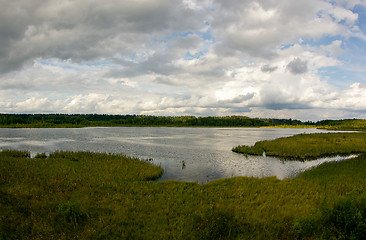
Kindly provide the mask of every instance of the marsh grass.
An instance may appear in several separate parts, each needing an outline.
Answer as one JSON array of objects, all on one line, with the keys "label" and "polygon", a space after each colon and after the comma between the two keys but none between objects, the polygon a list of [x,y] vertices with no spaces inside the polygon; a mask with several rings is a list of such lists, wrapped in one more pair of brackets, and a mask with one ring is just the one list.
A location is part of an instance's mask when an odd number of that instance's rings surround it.
[{"label": "marsh grass", "polygon": [[238,146],[232,149],[234,152],[241,153],[248,155],[262,155],[264,151],[267,156],[273,156],[283,158],[290,160],[310,160],[322,157],[341,155],[348,155],[356,153],[366,153],[366,132],[361,132],[359,133],[329,133],[307,134],[301,134],[289,137],[280,138],[272,140],[256,142],[254,146]]},{"label": "marsh grass", "polygon": [[[366,155],[361,155],[357,158],[335,163],[324,164],[293,179],[279,180],[273,177],[261,179],[242,177],[218,180],[202,185],[195,183],[172,181],[154,182],[162,173],[162,169],[147,162],[119,155],[92,153],[55,152],[46,158],[29,158],[27,154],[3,151],[0,155],[0,239],[320,239],[324,236],[339,237],[351,232],[355,236],[362,232],[364,221],[363,199],[366,199]],[[349,207],[344,201],[353,202]],[[348,221],[352,221],[352,227],[348,227]],[[354,213],[358,214],[356,218],[351,218]],[[346,223],[347,229],[342,232]]]}]

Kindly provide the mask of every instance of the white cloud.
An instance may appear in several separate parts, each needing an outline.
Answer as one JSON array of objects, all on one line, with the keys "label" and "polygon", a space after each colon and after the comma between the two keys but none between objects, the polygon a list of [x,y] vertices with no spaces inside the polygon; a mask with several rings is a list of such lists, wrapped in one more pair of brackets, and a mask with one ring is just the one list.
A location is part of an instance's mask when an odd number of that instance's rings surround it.
[{"label": "white cloud", "polygon": [[330,107],[337,109],[351,109],[355,111],[364,111],[366,108],[366,86],[360,83],[353,83],[353,84],[349,86],[349,88],[342,91],[338,98],[331,102],[330,103]]},{"label": "white cloud", "polygon": [[352,9],[357,5],[366,5],[364,1],[337,1],[313,0],[306,1],[236,0],[220,1],[212,0],[198,1],[194,0],[114,1],[103,2],[94,0],[81,1],[29,0],[0,1],[2,5],[0,12],[0,112],[45,112],[129,114],[133,113],[173,115],[188,114],[216,115],[227,114],[261,115],[260,109],[266,109],[267,117],[300,117],[322,118],[328,110],[329,115],[351,116],[356,111],[366,111],[363,82],[359,78],[347,89],[336,89],[330,80],[320,75],[323,68],[343,66],[345,60],[342,56],[351,37],[363,38],[357,15]]}]

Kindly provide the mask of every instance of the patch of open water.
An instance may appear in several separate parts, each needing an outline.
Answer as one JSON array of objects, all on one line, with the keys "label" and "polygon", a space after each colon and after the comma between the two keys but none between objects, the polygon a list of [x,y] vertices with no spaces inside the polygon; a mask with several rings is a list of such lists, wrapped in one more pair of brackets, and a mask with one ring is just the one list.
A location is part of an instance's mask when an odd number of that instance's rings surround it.
[{"label": "patch of open water", "polygon": [[99,127],[95,128],[59,129],[0,129],[0,149],[30,150],[32,157],[37,153],[50,153],[58,150],[73,151],[84,151],[114,153],[119,153],[145,159],[153,159],[153,163],[161,166],[165,170],[161,180],[172,179],[186,181],[196,181],[200,183],[205,183],[212,180],[237,176],[264,177],[275,176],[280,179],[293,177],[301,172],[325,162],[343,160],[343,157],[326,158],[310,161],[283,161],[277,158],[258,156],[245,156],[232,152],[232,148],[238,145],[252,145],[259,140],[268,140],[303,133],[313,133],[326,132],[326,130],[310,129],[255,128],[192,128],[140,127],[116,127],[110,128]]}]

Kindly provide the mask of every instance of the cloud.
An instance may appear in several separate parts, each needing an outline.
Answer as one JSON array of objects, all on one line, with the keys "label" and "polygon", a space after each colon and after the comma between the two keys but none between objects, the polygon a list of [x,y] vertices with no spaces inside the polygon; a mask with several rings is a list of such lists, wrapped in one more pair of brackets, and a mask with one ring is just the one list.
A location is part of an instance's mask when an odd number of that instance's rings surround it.
[{"label": "cloud", "polygon": [[339,98],[338,98],[328,104],[333,108],[346,109],[351,109],[355,111],[362,111],[366,109],[366,86],[360,83],[357,82],[352,84],[340,94]]},{"label": "cloud", "polygon": [[327,45],[322,45],[321,47],[325,52],[326,55],[332,56],[336,57],[342,54],[345,51],[342,48],[342,43],[344,43],[340,40],[334,40],[331,44]]},{"label": "cloud", "polygon": [[[170,35],[171,31],[180,32],[194,31],[198,30],[204,25],[202,16],[195,10],[185,7],[177,0],[172,1],[162,0],[149,1],[143,0],[130,2],[122,1],[116,1],[102,2],[94,0],[89,0],[81,2],[59,1],[49,0],[45,1],[33,0],[16,0],[11,2],[5,1],[0,11],[0,20],[1,24],[0,31],[0,62],[0,72],[6,72],[17,69],[26,63],[40,57],[47,58],[72,59],[77,62],[93,60],[106,57],[112,57],[116,54],[131,55],[138,49],[144,49],[144,45],[153,38]],[[201,26],[196,22],[202,22]]]},{"label": "cloud", "polygon": [[[6,72],[17,69],[37,58],[48,58],[71,59],[75,62],[92,61],[102,58],[112,58],[117,55],[124,56],[133,56],[139,53],[148,56],[152,46],[151,39],[167,43],[170,50],[176,50],[175,46],[179,45],[189,51],[189,42],[187,37],[179,43],[181,39],[177,39],[177,45],[169,43],[169,36],[174,33],[198,32],[208,27],[205,23],[209,22],[214,37],[220,40],[215,47],[218,52],[229,54],[235,53],[248,54],[255,57],[260,56],[266,57],[274,55],[276,46],[288,43],[299,37],[317,38],[328,34],[333,35],[346,32],[340,21],[344,21],[349,25],[353,25],[357,19],[357,15],[346,9],[334,6],[318,0],[304,1],[289,4],[282,2],[274,4],[270,1],[261,1],[261,5],[256,1],[213,1],[210,5],[210,1],[178,1],[157,0],[151,1],[142,0],[130,2],[110,1],[106,3],[94,0],[79,2],[62,1],[16,0],[9,2],[4,2],[0,14],[1,25],[0,30],[0,72]],[[154,54],[161,59],[168,56],[161,56]],[[322,12],[322,16],[317,16],[318,12]]]},{"label": "cloud", "polygon": [[273,72],[278,68],[277,66],[273,67],[268,64],[265,64],[267,65],[263,65],[261,68],[261,71],[264,72],[270,72],[268,73]]},{"label": "cloud", "polygon": [[51,102],[48,98],[42,97],[31,97],[24,101],[15,103],[13,107],[19,112],[32,112],[36,113],[41,111],[39,110],[42,109],[41,113],[52,113],[56,111],[62,104],[59,103],[59,101]]},{"label": "cloud", "polygon": [[339,86],[324,69],[332,68],[349,70],[363,65],[361,57],[349,59],[349,50],[355,40],[363,39],[360,17],[353,8],[360,5],[365,6],[365,2],[357,0],[348,1],[340,0],[333,1],[317,0],[302,1],[240,0],[219,1],[215,0],[161,0],[113,1],[103,2],[95,0],[78,1],[34,0],[0,0],[2,6],[0,10],[0,112],[41,112],[137,114],[201,114],[205,115],[236,114],[260,115],[260,109],[267,109],[272,116],[310,116],[308,110],[314,109],[314,118],[323,112],[315,109],[329,109],[330,115],[338,113],[350,117],[354,111],[362,112],[366,108],[362,102],[364,98],[362,91],[366,80],[362,74],[344,84],[350,86],[344,90],[333,86]]},{"label": "cloud", "polygon": [[302,74],[307,72],[308,70],[307,63],[306,61],[302,61],[300,58],[296,58],[290,62],[286,67],[292,74]]},{"label": "cloud", "polygon": [[[217,50],[220,54],[267,58],[273,58],[276,54],[276,47],[293,43],[301,38],[318,40],[324,36],[335,36],[339,35],[350,36],[353,32],[348,28],[352,27],[357,19],[357,15],[348,9],[337,6],[325,1],[318,0],[302,1],[293,2],[290,4],[286,1],[257,1],[251,0],[243,2],[235,0],[229,1],[217,1],[217,17],[213,19],[214,32],[221,41],[217,46]],[[344,22],[347,26],[340,24]]]}]

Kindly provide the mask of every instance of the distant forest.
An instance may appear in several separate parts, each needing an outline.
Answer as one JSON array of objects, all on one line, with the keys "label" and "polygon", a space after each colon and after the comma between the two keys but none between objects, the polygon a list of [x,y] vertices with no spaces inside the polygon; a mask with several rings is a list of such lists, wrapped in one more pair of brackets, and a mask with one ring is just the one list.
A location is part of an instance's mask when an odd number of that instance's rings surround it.
[{"label": "distant forest", "polygon": [[209,117],[181,116],[160,116],[138,115],[118,115],[96,114],[0,114],[0,127],[22,128],[26,127],[41,128],[83,127],[108,126],[156,126],[179,127],[267,127],[271,126],[280,127],[315,127],[339,130],[366,130],[366,120],[357,119],[335,120],[324,120],[316,122],[309,121],[303,122],[299,120],[287,119],[277,119],[251,118],[243,116],[229,116],[219,117],[215,116]]}]

